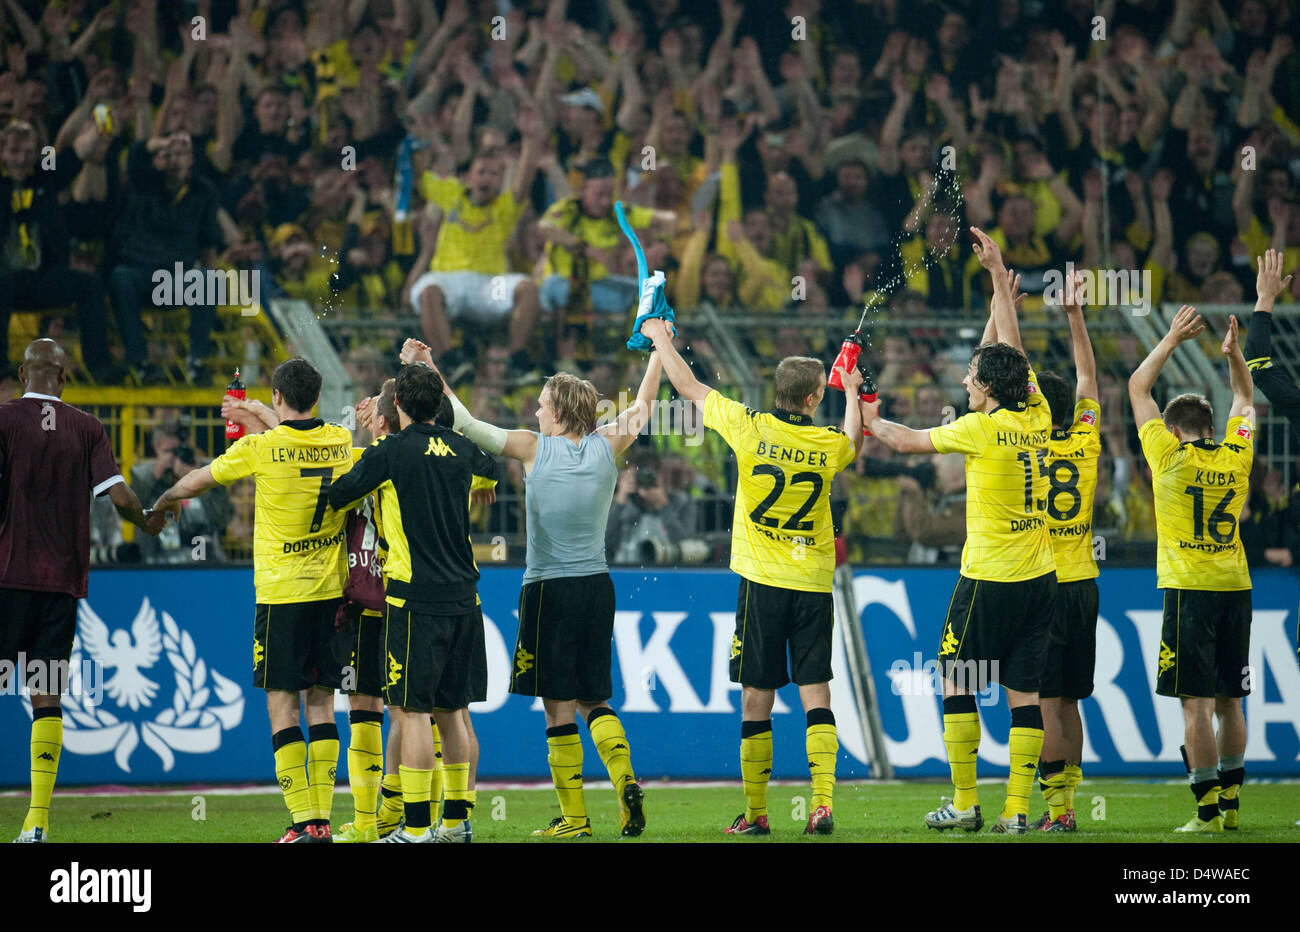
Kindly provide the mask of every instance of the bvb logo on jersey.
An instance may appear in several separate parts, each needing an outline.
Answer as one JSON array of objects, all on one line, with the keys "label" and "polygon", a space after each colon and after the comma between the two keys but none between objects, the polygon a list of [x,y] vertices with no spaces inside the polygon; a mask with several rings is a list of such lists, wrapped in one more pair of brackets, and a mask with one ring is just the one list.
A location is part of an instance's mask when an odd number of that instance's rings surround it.
[{"label": "bvb logo on jersey", "polygon": [[396,661],[393,655],[388,653],[389,669],[387,683],[388,686],[394,686],[399,682],[403,666]]},{"label": "bvb logo on jersey", "polygon": [[522,675],[528,672],[532,667],[535,656],[527,651],[524,645],[520,644],[517,649],[515,656],[516,670],[516,675]]},{"label": "bvb logo on jersey", "polygon": [[939,651],[940,655],[955,654],[959,645],[952,629],[952,624],[950,621],[946,627]]},{"label": "bvb logo on jersey", "polygon": [[428,447],[425,452],[425,455],[449,456],[455,456],[455,454],[442,438],[430,438]]},{"label": "bvb logo on jersey", "polygon": [[1166,643],[1162,639],[1161,648],[1158,664],[1160,674],[1165,672],[1174,666],[1176,656],[1175,652],[1168,647]]}]

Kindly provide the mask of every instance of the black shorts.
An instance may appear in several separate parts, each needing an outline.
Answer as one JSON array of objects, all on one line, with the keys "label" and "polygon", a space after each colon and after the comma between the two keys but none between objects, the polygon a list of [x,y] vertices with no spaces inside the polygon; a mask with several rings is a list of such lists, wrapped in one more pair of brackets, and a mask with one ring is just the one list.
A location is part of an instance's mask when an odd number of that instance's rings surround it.
[{"label": "black shorts", "polygon": [[62,663],[63,667],[49,668],[41,675],[42,684],[32,680],[32,686],[47,694],[59,694],[67,690],[66,671],[71,654],[77,623],[77,597],[63,593],[5,588],[0,588],[0,661],[7,661],[15,675],[15,683],[0,683],[6,691],[15,690],[26,681],[25,674],[31,670],[27,665],[34,661],[47,665]]},{"label": "black shorts", "polygon": [[730,656],[730,681],[755,688],[778,689],[793,681],[800,686],[828,682],[832,677],[831,663],[834,616],[833,595],[829,592],[809,592],[770,586],[742,578],[739,586],[735,627]]},{"label": "black shorts", "polygon": [[941,675],[969,692],[980,692],[993,680],[1009,689],[1024,692],[1037,692],[1040,687],[1046,655],[1047,637],[1057,590],[1055,571],[1033,579],[1009,582],[982,581],[961,576],[952,597],[943,630],[938,656]]},{"label": "black shorts", "polygon": [[1249,646],[1252,605],[1251,590],[1221,591],[1166,589],[1156,690],[1159,695],[1175,697],[1210,698],[1220,695],[1239,698],[1250,693]]},{"label": "black shorts", "polygon": [[344,641],[344,647],[349,657],[348,666],[345,670],[341,691],[348,695],[357,695],[382,698],[386,666],[383,646],[384,620],[382,616],[362,614],[358,619],[340,631],[339,635]]},{"label": "black shorts", "polygon": [[607,572],[583,577],[565,577],[529,582],[520,593],[518,631],[513,660],[510,693],[538,697],[557,701],[606,702],[612,695],[611,666],[615,595],[612,580]]},{"label": "black shorts", "polygon": [[384,644],[387,672],[384,693],[385,703],[412,712],[454,711],[467,707],[471,699],[471,678],[476,643],[483,641],[483,622],[480,608],[456,615],[436,615],[405,607],[389,605],[385,622]]},{"label": "black shorts", "polygon": [[1096,578],[1058,583],[1052,618],[1048,634],[1047,654],[1039,692],[1041,698],[1081,700],[1093,693],[1099,594]]},{"label": "black shorts", "polygon": [[469,702],[481,702],[487,700],[488,686],[488,671],[482,611],[480,603],[475,610],[478,616],[479,635],[475,640],[469,680]]},{"label": "black shorts", "polygon": [[350,658],[343,639],[335,629],[335,618],[340,598],[316,601],[257,605],[255,620],[254,667],[253,684],[259,688],[295,692],[315,686],[336,690],[342,685],[344,672]]}]

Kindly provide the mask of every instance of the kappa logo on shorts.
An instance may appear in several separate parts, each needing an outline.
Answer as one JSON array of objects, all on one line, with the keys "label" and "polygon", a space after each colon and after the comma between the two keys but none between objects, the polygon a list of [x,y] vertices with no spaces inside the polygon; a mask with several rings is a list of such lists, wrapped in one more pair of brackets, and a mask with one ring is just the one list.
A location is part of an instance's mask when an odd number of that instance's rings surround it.
[{"label": "kappa logo on shorts", "polygon": [[735,659],[741,655],[742,643],[740,639],[737,635],[733,634],[731,649],[730,654],[730,659]]},{"label": "kappa logo on shorts", "polygon": [[1159,657],[1158,667],[1160,673],[1164,673],[1174,666],[1176,658],[1175,652],[1169,648],[1167,644],[1162,640],[1161,645],[1161,651]]},{"label": "kappa logo on shorts", "polygon": [[388,653],[389,669],[387,683],[388,686],[394,686],[400,681],[403,666],[396,661],[393,655]]},{"label": "kappa logo on shorts", "polygon": [[515,655],[516,675],[522,675],[528,672],[533,666],[534,655],[528,652],[521,643],[517,648]]},{"label": "kappa logo on shorts", "polygon": [[253,654],[254,664],[254,670],[261,666],[265,653],[263,646],[259,640],[255,638]]},{"label": "kappa logo on shorts", "polygon": [[952,623],[948,622],[941,644],[939,652],[941,656],[955,653],[959,645],[958,641],[955,636],[952,629]]}]

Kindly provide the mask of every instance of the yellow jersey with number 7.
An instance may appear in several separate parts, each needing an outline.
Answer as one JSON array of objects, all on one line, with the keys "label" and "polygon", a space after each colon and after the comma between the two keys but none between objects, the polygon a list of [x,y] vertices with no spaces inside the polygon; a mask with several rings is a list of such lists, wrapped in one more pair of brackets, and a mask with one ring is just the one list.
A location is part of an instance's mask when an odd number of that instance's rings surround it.
[{"label": "yellow jersey with number 7", "polygon": [[1151,419],[1140,427],[1141,446],[1152,471],[1157,535],[1157,588],[1221,591],[1235,591],[1253,588],[1238,527],[1241,510],[1248,496],[1249,478],[1253,461],[1253,431],[1244,417],[1229,418],[1223,442],[1219,445],[1208,439],[1180,443],[1160,419]]},{"label": "yellow jersey with number 7", "polygon": [[312,419],[285,422],[266,432],[244,436],[211,463],[212,478],[224,486],[247,476],[255,479],[254,542],[254,578],[257,604],[276,604],[325,600],[341,596],[347,577],[345,514],[329,507],[326,499],[330,483],[351,469],[354,459],[352,435],[346,428]]},{"label": "yellow jersey with number 7", "polygon": [[816,426],[808,415],[777,409],[771,412],[757,412],[710,390],[704,401],[704,425],[718,432],[736,454],[738,473],[730,563],[732,571],[755,583],[799,591],[831,592],[835,565],[834,534],[828,498],[833,476],[855,461],[854,443],[838,428]]}]

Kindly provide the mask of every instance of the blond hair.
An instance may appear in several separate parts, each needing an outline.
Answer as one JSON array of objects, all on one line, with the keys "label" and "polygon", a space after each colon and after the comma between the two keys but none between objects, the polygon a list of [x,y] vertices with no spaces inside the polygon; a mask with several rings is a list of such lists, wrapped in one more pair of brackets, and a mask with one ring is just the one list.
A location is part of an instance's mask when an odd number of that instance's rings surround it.
[{"label": "blond hair", "polygon": [[587,434],[595,430],[596,415],[599,396],[595,386],[589,381],[564,372],[549,377],[543,388],[543,392],[549,392],[551,406],[556,413],[556,420],[565,433]]},{"label": "blond hair", "polygon": [[805,356],[790,356],[780,361],[775,374],[775,405],[783,410],[798,411],[804,407],[806,398],[810,395],[815,395],[826,378],[824,366],[820,360]]}]

